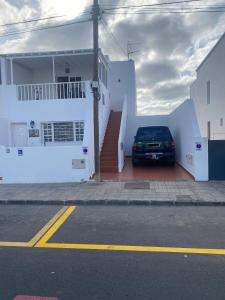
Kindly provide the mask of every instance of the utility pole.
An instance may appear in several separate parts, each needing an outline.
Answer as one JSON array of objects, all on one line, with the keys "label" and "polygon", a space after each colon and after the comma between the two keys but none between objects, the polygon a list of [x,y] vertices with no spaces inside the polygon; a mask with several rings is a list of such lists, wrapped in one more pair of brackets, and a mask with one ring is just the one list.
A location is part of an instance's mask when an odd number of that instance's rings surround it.
[{"label": "utility pole", "polygon": [[93,19],[93,44],[94,56],[93,54],[94,59],[93,64],[93,78],[92,87],[94,99],[94,106],[93,110],[94,114],[94,140],[95,162],[95,170],[96,180],[100,182],[100,167],[99,134],[99,77],[98,73],[99,65],[99,40],[98,42],[99,34],[98,25],[100,13],[100,9],[99,5],[98,0],[93,0],[92,21]]}]

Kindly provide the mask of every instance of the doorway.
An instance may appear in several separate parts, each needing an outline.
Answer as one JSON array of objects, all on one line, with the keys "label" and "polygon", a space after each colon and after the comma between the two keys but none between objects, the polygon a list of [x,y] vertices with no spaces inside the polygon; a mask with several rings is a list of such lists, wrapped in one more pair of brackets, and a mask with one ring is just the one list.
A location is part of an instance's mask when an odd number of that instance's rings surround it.
[{"label": "doorway", "polygon": [[24,147],[28,145],[28,140],[27,127],[27,123],[12,123],[12,145],[15,147]]}]

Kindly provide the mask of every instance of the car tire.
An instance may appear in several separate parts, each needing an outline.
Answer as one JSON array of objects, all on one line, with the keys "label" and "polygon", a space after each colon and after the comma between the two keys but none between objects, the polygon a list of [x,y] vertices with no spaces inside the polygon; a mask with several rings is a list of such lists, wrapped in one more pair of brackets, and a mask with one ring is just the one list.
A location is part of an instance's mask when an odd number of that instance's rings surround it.
[{"label": "car tire", "polygon": [[169,161],[168,164],[168,166],[174,167],[175,165],[175,161]]},{"label": "car tire", "polygon": [[139,165],[139,161],[135,159],[133,159],[132,162],[133,167],[137,167]]}]

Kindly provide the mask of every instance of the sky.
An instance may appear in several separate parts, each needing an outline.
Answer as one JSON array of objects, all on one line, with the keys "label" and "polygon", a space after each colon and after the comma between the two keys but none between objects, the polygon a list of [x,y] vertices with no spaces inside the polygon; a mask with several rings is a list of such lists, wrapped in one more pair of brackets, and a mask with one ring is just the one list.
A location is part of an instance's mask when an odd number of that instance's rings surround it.
[{"label": "sky", "polygon": [[[111,14],[103,13],[103,19],[100,23],[100,46],[105,54],[109,55],[112,60],[126,60],[127,43],[132,43],[131,49],[136,52],[130,57],[135,61],[136,73],[138,108],[138,115],[168,114],[189,97],[189,87],[196,77],[196,69],[225,31],[225,12],[211,13],[190,13],[186,14],[162,12],[143,14],[138,14],[140,9],[136,8],[133,12],[137,14],[130,13],[132,10],[123,10],[123,13]],[[90,19],[91,0],[66,0],[62,1],[56,0],[0,0],[0,38],[0,53],[54,50],[92,48],[92,27],[91,22],[71,24],[66,26],[31,32],[24,32],[18,35],[9,35],[13,32],[26,31],[43,26],[47,27],[86,20]],[[118,6],[153,4],[173,1],[169,0],[99,0],[102,9]],[[1,26],[1,24],[16,22],[23,20],[40,18],[48,16],[61,16],[57,18],[38,22],[5,26]],[[198,3],[187,4],[192,7],[210,5],[225,5],[225,0],[204,0]],[[175,8],[182,7],[178,4],[170,6]]]}]

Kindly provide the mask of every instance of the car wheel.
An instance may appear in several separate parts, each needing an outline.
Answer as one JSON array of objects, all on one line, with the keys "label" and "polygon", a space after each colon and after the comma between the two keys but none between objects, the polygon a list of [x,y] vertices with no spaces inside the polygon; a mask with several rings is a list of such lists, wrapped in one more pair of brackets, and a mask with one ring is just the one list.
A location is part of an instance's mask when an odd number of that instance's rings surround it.
[{"label": "car wheel", "polygon": [[168,164],[168,166],[174,167],[175,166],[175,162],[173,161],[169,161]]},{"label": "car wheel", "polygon": [[132,162],[133,167],[137,167],[139,165],[139,161],[135,159],[133,159]]}]

